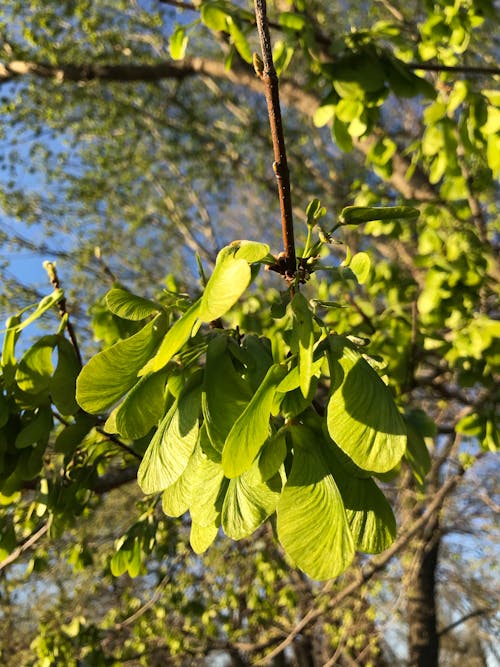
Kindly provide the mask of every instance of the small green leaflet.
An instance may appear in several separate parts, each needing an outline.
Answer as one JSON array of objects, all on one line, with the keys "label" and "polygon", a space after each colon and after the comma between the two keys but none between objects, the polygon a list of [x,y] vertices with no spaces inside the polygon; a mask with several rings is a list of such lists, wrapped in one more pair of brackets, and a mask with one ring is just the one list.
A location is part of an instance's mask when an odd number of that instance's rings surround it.
[{"label": "small green leaflet", "polygon": [[232,17],[228,16],[227,21],[228,31],[231,37],[231,39],[239,54],[247,63],[252,64],[252,52],[246,36]]},{"label": "small green leaflet", "polygon": [[[13,322],[11,318],[6,333],[13,331],[18,333],[28,326],[56,304],[63,298],[64,294],[63,289],[56,289],[50,294],[43,298],[36,306],[34,312],[21,322],[19,321],[19,317],[13,318],[17,321]],[[34,307],[32,304],[22,310],[19,314],[20,315]]]},{"label": "small green leaflet", "polygon": [[269,435],[269,419],[277,386],[286,373],[286,368],[278,364],[274,364],[270,368],[252,399],[243,412],[234,424],[226,440],[222,454],[222,464],[225,475],[229,478],[237,477],[250,467],[257,454]]},{"label": "small green leaflet", "polygon": [[251,270],[248,262],[244,259],[236,259],[235,254],[235,249],[229,247],[224,249],[219,253],[214,271],[205,288],[201,301],[199,316],[202,321],[209,322],[216,320],[224,315],[238,300],[251,282]]},{"label": "small green leaflet", "polygon": [[137,439],[145,436],[163,415],[165,407],[165,395],[166,371],[160,372],[143,376],[127,395],[116,411],[114,421],[115,432],[128,439]]},{"label": "small green leaflet", "polygon": [[140,369],[139,375],[155,372],[165,367],[172,358],[190,338],[193,328],[198,318],[201,304],[201,300],[198,300],[185,312],[181,318],[176,321],[166,334],[156,354],[144,367]]},{"label": "small green leaflet", "polygon": [[71,415],[76,413],[78,409],[78,405],[75,398],[76,379],[81,369],[73,345],[61,333],[57,339],[58,360],[56,368],[50,382],[50,394],[53,402],[59,412],[63,415]]},{"label": "small green leaflet", "polygon": [[233,425],[245,408],[252,396],[250,388],[236,371],[232,362],[232,357],[228,350],[228,337],[224,334],[211,339],[207,347],[202,404],[204,421],[208,435],[212,444],[218,451],[222,452],[225,441]]},{"label": "small green leaflet", "polygon": [[370,258],[368,254],[364,252],[357,252],[351,259],[349,263],[348,268],[352,271],[356,278],[358,283],[362,284],[366,283],[370,274],[371,266],[371,262]]},{"label": "small green leaflet", "polygon": [[126,290],[121,288],[112,288],[106,295],[106,303],[109,310],[118,317],[128,320],[139,321],[148,317],[162,310],[161,306],[150,300],[137,296]]},{"label": "small green leaflet", "polygon": [[299,384],[303,396],[307,397],[309,392],[313,370],[314,336],[312,314],[307,301],[301,293],[297,292],[292,299],[291,304],[294,325],[292,331],[291,344],[293,353],[298,353]]},{"label": "small green leaflet", "polygon": [[31,347],[27,350],[18,365],[15,377],[18,386],[20,390],[34,395],[40,395],[40,399],[47,398],[51,381],[51,377],[53,372],[52,355],[53,351],[58,339],[57,335],[48,335],[41,338]]},{"label": "small green leaflet", "polygon": [[366,362],[360,354],[351,348],[349,342],[339,336],[331,336],[329,340],[330,346],[329,361],[331,369],[332,384],[331,395],[327,408],[327,420],[328,432],[337,445],[362,469],[378,473],[387,472],[396,466],[405,452],[407,439],[405,424],[388,389],[372,367]]},{"label": "small green leaflet", "polygon": [[296,565],[314,579],[323,580],[337,576],[349,566],[354,556],[354,544],[341,496],[334,479],[321,452],[322,441],[317,436],[316,432],[299,425],[291,427],[294,455],[291,472],[277,505],[277,532],[279,540],[288,555]]},{"label": "small green leaflet", "polygon": [[37,443],[44,443],[45,446],[49,439],[50,432],[53,426],[53,421],[51,408],[43,406],[34,412],[32,418],[23,425],[16,438],[14,445],[17,449],[23,449],[31,446]]},{"label": "small green leaflet", "polygon": [[77,390],[76,397],[79,404],[86,411],[92,413],[102,412],[113,406],[138,380],[138,374],[140,370],[156,350],[160,337],[166,329],[167,321],[164,316],[158,316],[134,335],[118,342],[94,356],[83,368],[77,380]]},{"label": "small green leaflet", "polygon": [[174,31],[170,37],[169,42],[169,53],[173,60],[182,60],[185,56],[185,54],[189,39],[182,27],[178,26]]},{"label": "small green leaflet", "polygon": [[[356,549],[366,553],[379,553],[389,547],[394,541],[396,534],[396,521],[390,506],[387,500],[374,481],[370,478],[362,479],[354,477],[349,477],[341,473],[334,475],[343,500],[347,518],[354,540]],[[332,468],[332,473],[336,472],[336,468]]]},{"label": "small green leaflet", "polygon": [[16,315],[7,319],[2,349],[2,354],[1,361],[3,380],[6,388],[10,388],[14,380],[16,370],[15,347],[16,342],[19,335],[17,328],[21,321],[20,315]]},{"label": "small green leaflet", "polygon": [[275,511],[281,492],[281,478],[279,474],[275,474],[271,479],[265,482],[257,482],[253,477],[248,475],[250,471],[230,480],[223,503],[221,518],[222,527],[226,535],[233,539],[238,540],[249,536]]},{"label": "small green leaflet", "polygon": [[196,445],[199,430],[198,425],[201,397],[201,385],[191,386],[187,385],[177,401],[172,406],[160,424],[148,447],[139,467],[138,474],[138,483],[144,493],[150,494],[162,491],[177,481],[186,468]]},{"label": "small green leaflet", "polygon": [[237,259],[245,259],[249,264],[258,262],[268,257],[274,262],[274,257],[270,256],[270,250],[269,245],[259,242],[244,240],[239,240],[231,243],[229,247],[232,248],[236,246],[237,250],[234,256]]},{"label": "small green leaflet", "polygon": [[384,207],[347,206],[341,212],[339,218],[340,224],[349,225],[355,225],[370,221],[379,220],[414,219],[418,217],[420,213],[418,209],[411,207],[404,206]]}]

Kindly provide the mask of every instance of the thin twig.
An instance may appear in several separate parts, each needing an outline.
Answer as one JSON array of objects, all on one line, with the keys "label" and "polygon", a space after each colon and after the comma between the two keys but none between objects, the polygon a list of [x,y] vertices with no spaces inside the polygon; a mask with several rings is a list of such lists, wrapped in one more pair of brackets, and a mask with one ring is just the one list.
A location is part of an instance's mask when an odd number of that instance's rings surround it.
[{"label": "thin twig", "polygon": [[255,0],[255,13],[262,53],[262,61],[256,56],[255,61],[255,69],[264,86],[273,145],[274,157],[273,168],[278,185],[284,253],[279,257],[279,264],[282,265],[283,273],[288,280],[292,280],[296,272],[296,262],[290,182],[283,128],[280,108],[278,78],[273,62],[271,41],[267,17],[265,0]]},{"label": "thin twig", "polygon": [[[59,316],[60,314],[61,319],[65,318],[65,326],[72,344],[80,367],[83,366],[82,358],[75,332],[72,324],[70,320],[66,305],[66,300],[63,296],[58,302]],[[56,269],[55,262],[45,261],[43,265],[47,273],[51,283],[55,289],[60,289],[60,283]]]},{"label": "thin twig", "polygon": [[21,555],[26,551],[32,547],[41,537],[46,534],[49,528],[49,522],[47,522],[39,529],[33,533],[20,545],[12,552],[2,561],[0,563],[0,571],[2,570],[13,562]]}]

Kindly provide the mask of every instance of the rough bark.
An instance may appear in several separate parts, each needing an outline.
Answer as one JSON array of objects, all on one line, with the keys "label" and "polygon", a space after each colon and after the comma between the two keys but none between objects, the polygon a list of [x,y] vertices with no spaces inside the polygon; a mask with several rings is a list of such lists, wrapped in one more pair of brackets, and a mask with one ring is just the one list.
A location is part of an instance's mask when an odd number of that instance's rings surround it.
[{"label": "rough bark", "polygon": [[[441,536],[439,522],[439,510],[430,517],[428,522],[415,536],[403,561],[404,572],[403,585],[405,591],[408,638],[408,667],[439,667],[439,637],[437,625],[436,598],[436,573],[439,560],[439,549]],[[408,481],[408,488],[404,502],[404,523],[415,521],[419,514],[421,504],[415,505],[411,481]]]}]

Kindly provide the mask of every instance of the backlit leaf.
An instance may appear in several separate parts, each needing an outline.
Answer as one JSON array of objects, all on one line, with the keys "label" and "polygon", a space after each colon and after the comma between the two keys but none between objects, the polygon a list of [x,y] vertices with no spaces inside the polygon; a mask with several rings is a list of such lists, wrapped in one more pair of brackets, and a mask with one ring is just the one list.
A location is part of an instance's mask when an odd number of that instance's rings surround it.
[{"label": "backlit leaf", "polygon": [[94,356],[83,368],[77,380],[77,392],[76,397],[79,404],[86,412],[97,413],[104,411],[115,404],[138,380],[138,374],[140,370],[156,350],[160,339],[166,328],[166,320],[163,316],[159,316],[146,325],[138,332],[129,338],[118,342]]},{"label": "backlit leaf", "polygon": [[225,475],[230,478],[238,476],[250,467],[269,434],[269,419],[276,388],[286,372],[286,368],[278,364],[274,364],[269,370],[261,384],[248,405],[233,426],[227,438],[222,454],[222,463]]},{"label": "backlit leaf", "polygon": [[228,348],[228,338],[225,334],[210,340],[207,349],[202,402],[204,421],[211,443],[218,451],[222,452],[225,441],[234,423],[241,414],[250,400],[252,395],[250,387],[235,370]]},{"label": "backlit leaf", "polygon": [[214,271],[207,284],[201,300],[199,318],[205,322],[211,322],[223,316],[236,302],[250,284],[251,276],[250,266],[246,260],[234,258],[234,251],[226,253],[224,248],[219,255]]},{"label": "backlit leaf", "polygon": [[329,434],[335,442],[360,468],[375,472],[386,472],[395,467],[403,455],[406,448],[406,430],[404,422],[387,387],[369,364],[339,336],[331,336],[330,341],[330,351],[329,360],[331,368],[332,385],[331,394],[327,408],[327,423]]},{"label": "backlit leaf", "polygon": [[237,540],[251,535],[275,510],[281,491],[281,477],[276,474],[269,481],[258,483],[250,477],[247,472],[239,477],[231,479],[228,485],[223,504],[221,518],[222,528],[227,536]]},{"label": "backlit leaf", "polygon": [[137,296],[126,290],[121,288],[114,288],[106,294],[106,303],[109,310],[114,314],[121,318],[135,321],[139,321],[157,313],[161,308],[158,304],[148,299]]},{"label": "backlit leaf", "polygon": [[151,375],[143,376],[131,390],[118,408],[115,415],[115,424],[116,432],[128,439],[137,439],[145,435],[156,425],[163,414],[165,407],[165,392],[166,372],[162,371]]},{"label": "backlit leaf", "polygon": [[294,447],[294,454],[291,472],[277,506],[277,531],[279,540],[288,555],[296,565],[312,578],[318,580],[324,580],[337,576],[349,566],[354,556],[354,544],[340,493],[328,465],[321,452],[321,442],[317,437],[316,433],[303,426],[293,426],[291,430]]},{"label": "backlit leaf", "polygon": [[139,467],[138,474],[138,483],[144,493],[149,494],[160,492],[175,482],[181,475],[187,466],[196,444],[198,436],[198,421],[200,409],[201,393],[201,387],[196,384],[192,386],[187,386],[178,399],[172,406],[160,424],[148,447]]},{"label": "backlit leaf", "polygon": [[198,300],[173,324],[164,337],[155,355],[140,371],[139,375],[143,375],[155,372],[164,368],[167,364],[189,339],[199,315],[201,300]]}]

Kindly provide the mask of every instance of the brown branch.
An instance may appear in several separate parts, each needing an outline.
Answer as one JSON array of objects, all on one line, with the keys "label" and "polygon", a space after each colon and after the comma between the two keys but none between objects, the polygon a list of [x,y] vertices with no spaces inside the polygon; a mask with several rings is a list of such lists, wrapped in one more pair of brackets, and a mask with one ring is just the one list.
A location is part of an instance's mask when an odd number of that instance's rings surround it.
[{"label": "brown branch", "polygon": [[[462,466],[455,475],[449,478],[435,494],[432,500],[420,517],[413,522],[412,526],[397,539],[390,548],[380,556],[372,559],[362,568],[352,582],[327,602],[329,607],[336,607],[355,592],[388,564],[396,554],[400,552],[419,531],[434,517],[436,512],[440,511],[448,495],[456,486],[467,470]],[[295,638],[300,632],[324,613],[324,608],[316,608],[309,611],[295,626],[285,639],[281,642],[257,664],[269,664],[274,658],[291,645]],[[326,583],[322,593],[327,592],[331,587],[332,581]],[[476,458],[476,460],[482,457],[484,453],[480,453]]]},{"label": "brown branch", "polygon": [[281,214],[282,235],[284,248],[284,255],[282,261],[285,278],[292,281],[296,272],[296,259],[294,237],[292,203],[291,198],[289,173],[280,106],[278,77],[274,66],[265,0],[255,0],[254,5],[258,31],[262,53],[262,61],[256,65],[256,72],[264,84],[269,119],[271,131],[274,155],[273,170],[277,179]]},{"label": "brown branch", "polygon": [[[66,300],[63,296],[58,302],[59,316],[60,314],[61,319],[65,318],[65,326],[74,349],[76,357],[80,367],[83,366],[82,358],[75,332],[74,328],[70,320],[66,305]],[[55,263],[46,260],[43,264],[51,283],[55,289],[60,289],[60,283]]]},{"label": "brown branch", "polygon": [[39,529],[33,533],[20,545],[2,561],[0,563],[0,572],[13,562],[21,555],[26,551],[32,547],[41,537],[46,534],[49,528],[49,522],[47,522]]},{"label": "brown branch", "polygon": [[495,610],[497,609],[486,607],[475,610],[467,614],[446,626],[438,632],[438,636],[441,637],[447,634],[458,626],[470,619],[478,616],[491,614],[497,611]]},{"label": "brown branch", "polygon": [[[30,62],[18,61],[0,66],[0,82],[10,80],[17,76],[32,75],[59,81],[69,81],[81,83],[94,81],[133,82],[157,82],[167,79],[180,81],[198,75],[206,75],[213,78],[227,80],[237,86],[242,86],[254,92],[261,93],[262,85],[251,68],[242,63],[235,64],[231,69],[227,69],[223,62],[197,57],[180,61],[166,61],[152,65],[61,65],[55,66]],[[440,200],[437,192],[430,184],[424,173],[417,168],[408,180],[406,175],[411,163],[397,152],[392,159],[392,173],[387,181],[406,199],[411,200],[435,202]],[[289,78],[281,78],[280,83],[280,96],[287,106],[294,108],[305,116],[311,118],[321,103],[321,99]],[[374,136],[354,141],[354,147],[366,156],[378,137]]]},{"label": "brown branch", "polygon": [[437,63],[418,63],[412,62],[405,65],[410,69],[437,72],[447,72],[469,74],[500,75],[500,67],[495,67],[469,66],[463,65],[451,66],[447,66]]}]

